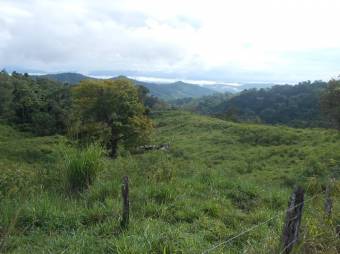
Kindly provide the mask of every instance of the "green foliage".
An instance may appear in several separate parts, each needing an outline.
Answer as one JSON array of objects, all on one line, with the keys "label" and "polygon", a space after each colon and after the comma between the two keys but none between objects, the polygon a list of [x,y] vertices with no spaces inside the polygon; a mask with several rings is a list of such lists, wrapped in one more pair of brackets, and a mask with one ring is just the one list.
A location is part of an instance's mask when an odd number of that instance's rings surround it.
[{"label": "green foliage", "polygon": [[232,94],[228,93],[221,94],[219,93],[220,94],[209,95],[198,98],[193,98],[193,97],[174,100],[170,101],[169,103],[174,106],[180,108],[184,110],[188,110],[194,112],[200,113],[202,114],[213,115],[217,113],[221,104],[228,100],[232,97]]},{"label": "green foliage", "polygon": [[4,71],[0,73],[0,117],[10,123],[17,125],[20,129],[30,131],[38,135],[49,135],[59,133],[65,133],[68,121],[68,111],[70,107],[69,90],[60,84],[49,80],[39,79],[32,79],[27,74],[23,75],[13,72],[11,76]]},{"label": "green foliage", "polygon": [[133,148],[147,139],[153,126],[147,115],[148,112],[143,105],[144,104],[154,108],[157,101],[152,102],[152,97],[148,96],[148,90],[144,88],[135,86],[127,79],[119,79],[102,81],[93,79],[85,80],[79,85],[70,87],[49,79],[40,77],[31,78],[27,74],[23,75],[15,72],[10,75],[3,70],[0,74],[0,119],[16,126],[20,129],[39,135],[65,134],[67,132],[86,143],[99,142],[111,148],[111,155],[115,155],[119,142],[128,148]]},{"label": "green foliage", "polygon": [[13,90],[13,85],[12,85],[10,76],[5,71],[1,71],[0,74],[0,118],[6,118],[10,116],[12,112],[11,105],[11,101]]},{"label": "green foliage", "polygon": [[127,147],[133,147],[140,143],[145,141],[149,135],[152,128],[152,123],[145,114],[145,109],[140,99],[140,95],[137,88],[127,79],[117,79],[104,81],[96,80],[90,80],[82,81],[80,85],[72,87],[74,116],[75,122],[71,131],[71,135],[86,141],[94,137],[101,137],[100,141],[105,145],[110,148],[112,157],[116,156],[118,142],[122,142]]},{"label": "green foliage", "polygon": [[256,127],[252,126],[247,128],[247,127],[240,128],[236,131],[241,135],[239,140],[241,143],[245,143],[253,145],[272,146],[289,145],[298,144],[300,136],[290,129],[286,128],[282,128],[279,132],[276,129],[270,130],[261,126]]},{"label": "green foliage", "polygon": [[74,85],[79,83],[80,81],[85,80],[93,79],[93,78],[77,73],[68,72],[66,73],[49,74],[38,76],[35,77],[39,78],[48,79],[54,81],[60,82],[66,84]]},{"label": "green foliage", "polygon": [[65,176],[67,181],[67,185],[68,189],[74,192],[82,191],[92,185],[97,175],[103,168],[103,163],[104,151],[99,145],[93,144],[81,150],[67,146],[63,148],[64,158]]},{"label": "green foliage", "polygon": [[221,95],[209,96],[198,99],[184,99],[173,102],[174,105],[194,112],[216,116],[220,118],[238,122],[266,123],[271,124],[283,124],[295,127],[329,127],[329,125],[320,112],[320,96],[325,88],[327,83],[320,81],[312,82],[308,81],[293,85],[279,85],[264,89],[251,89],[245,90],[240,93],[233,96],[229,94]]},{"label": "green foliage", "polygon": [[337,129],[340,129],[340,81],[338,80],[330,80],[328,84],[326,89],[323,93],[321,97],[321,108],[323,112]]},{"label": "green foliage", "polygon": [[289,85],[275,86],[269,89],[262,89],[258,90],[254,89],[244,91],[239,95],[232,98],[220,106],[221,113],[226,112],[232,108],[237,109],[238,120],[242,121],[261,122],[271,124],[284,124],[296,127],[304,127],[327,126],[327,122],[323,120],[320,111],[320,103],[319,101],[320,95],[326,84],[325,82],[317,81],[312,83],[308,81],[300,83],[294,86]]},{"label": "green foliage", "polygon": [[180,81],[172,83],[164,84],[160,84],[143,82],[135,80],[131,80],[137,85],[146,87],[150,91],[151,95],[165,101],[169,101],[173,100],[186,98],[190,97],[194,98],[198,98],[203,96],[215,94],[216,92],[213,90],[197,85],[186,83]]}]

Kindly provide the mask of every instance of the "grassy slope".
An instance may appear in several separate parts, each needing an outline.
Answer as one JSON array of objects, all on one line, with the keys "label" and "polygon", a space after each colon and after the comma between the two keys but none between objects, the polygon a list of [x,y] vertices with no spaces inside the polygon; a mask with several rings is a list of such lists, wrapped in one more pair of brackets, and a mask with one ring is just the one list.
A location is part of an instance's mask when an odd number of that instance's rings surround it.
[{"label": "grassy slope", "polygon": [[[296,129],[255,125],[235,124],[216,119],[181,112],[169,111],[155,115],[156,129],[153,143],[171,143],[170,152],[157,151],[131,156],[126,153],[114,161],[107,160],[105,169],[100,175],[91,189],[77,197],[70,197],[64,191],[57,143],[63,138],[57,137],[34,138],[14,131],[10,127],[0,126],[0,234],[3,238],[0,252],[17,253],[199,253],[217,243],[235,235],[239,232],[271,217],[286,209],[288,198],[295,183],[299,182],[305,186],[308,198],[321,191],[323,180],[332,171],[337,174],[340,163],[340,135],[333,131]],[[303,243],[297,253],[337,253],[335,247],[340,248],[340,242],[335,238],[333,222],[339,224],[340,202],[335,203],[332,222],[322,219],[323,200],[321,196],[306,204],[302,228]],[[283,215],[279,214],[274,220],[235,240],[231,244],[217,248],[214,253],[274,253],[280,237]],[[131,223],[128,231],[120,232],[119,225],[121,205],[120,194],[120,180],[124,174],[130,175],[131,201]],[[339,200],[339,188],[334,193]]]}]

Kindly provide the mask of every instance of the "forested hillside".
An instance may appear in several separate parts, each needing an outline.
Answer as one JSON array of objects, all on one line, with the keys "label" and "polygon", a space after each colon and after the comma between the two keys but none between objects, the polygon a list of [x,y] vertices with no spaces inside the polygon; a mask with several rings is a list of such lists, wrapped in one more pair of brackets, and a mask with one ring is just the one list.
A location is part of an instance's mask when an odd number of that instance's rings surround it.
[{"label": "forested hillside", "polygon": [[233,96],[226,94],[221,102],[222,96],[205,97],[200,100],[188,100],[177,101],[173,102],[174,105],[185,109],[204,114],[208,114],[231,120],[245,122],[252,122],[272,124],[283,124],[296,127],[329,127],[329,122],[323,118],[320,109],[320,96],[326,87],[327,83],[319,81],[311,82],[307,81],[294,85],[280,85],[265,89],[249,89]]},{"label": "forested hillside", "polygon": [[37,75],[33,77],[38,78],[42,78],[69,84],[73,85],[78,83],[83,80],[90,79],[94,79],[92,78],[78,73],[74,73],[71,72],[67,73],[61,73],[53,74]]},{"label": "forested hillside", "polygon": [[285,85],[283,86],[275,86],[267,90],[263,89],[257,90],[248,90],[243,92],[238,96],[233,97],[232,99],[220,105],[220,113],[225,112],[236,111],[237,118],[241,120],[248,120],[253,121],[257,119],[264,123],[275,124],[284,124],[301,127],[312,126],[323,126],[327,125],[320,114],[320,97],[321,93],[326,86],[326,82],[304,82],[294,86]]},{"label": "forested hillside", "polygon": [[150,93],[154,96],[166,101],[178,99],[189,98],[196,98],[209,95],[216,94],[217,92],[208,88],[192,84],[182,82],[178,82],[166,84],[148,83],[146,82],[134,81],[136,85],[141,85],[149,89]]},{"label": "forested hillside", "polygon": [[220,111],[221,105],[222,105],[232,98],[234,95],[230,93],[217,93],[217,94],[196,98],[192,98],[192,97],[174,100],[169,101],[169,104],[177,108],[181,108],[181,109],[189,111],[207,115],[216,115],[218,111],[219,113]]}]

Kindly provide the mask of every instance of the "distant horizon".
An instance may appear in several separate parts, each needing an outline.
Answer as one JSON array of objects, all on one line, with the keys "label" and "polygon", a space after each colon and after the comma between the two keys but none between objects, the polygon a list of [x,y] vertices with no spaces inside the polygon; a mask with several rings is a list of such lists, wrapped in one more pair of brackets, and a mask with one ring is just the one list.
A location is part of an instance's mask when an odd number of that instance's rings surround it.
[{"label": "distant horizon", "polygon": [[197,80],[181,78],[167,78],[147,76],[137,76],[121,74],[103,75],[95,75],[90,73],[76,71],[44,72],[30,72],[30,71],[2,68],[10,73],[15,72],[22,73],[27,73],[32,76],[36,76],[62,74],[67,73],[74,74],[78,74],[86,76],[93,78],[104,79],[108,79],[120,76],[125,76],[129,78],[134,79],[138,81],[153,83],[158,84],[168,84],[172,83],[181,82],[198,85],[202,85],[206,86],[213,85],[225,85],[237,87],[246,84],[266,84],[271,85],[269,84],[278,85],[294,85],[306,81],[317,81],[321,80],[326,82],[335,77],[333,77],[327,80],[320,79],[318,80],[310,80],[310,79],[293,82],[275,81],[227,81],[205,80]]},{"label": "distant horizon", "polygon": [[261,81],[246,81],[242,82],[242,81],[229,82],[225,81],[203,80],[196,80],[176,78],[164,78],[144,76],[131,76],[122,74],[112,75],[93,75],[85,73],[68,71],[63,72],[47,73],[27,73],[30,75],[38,75],[36,76],[47,75],[63,74],[65,73],[80,74],[88,77],[102,79],[108,79],[116,77],[122,76],[144,82],[159,84],[168,84],[172,83],[181,82],[192,84],[201,85],[226,85],[233,86],[237,87],[243,84],[272,84],[283,85],[287,84],[292,85],[300,83],[298,82],[308,81],[306,80],[295,82],[283,82]]}]

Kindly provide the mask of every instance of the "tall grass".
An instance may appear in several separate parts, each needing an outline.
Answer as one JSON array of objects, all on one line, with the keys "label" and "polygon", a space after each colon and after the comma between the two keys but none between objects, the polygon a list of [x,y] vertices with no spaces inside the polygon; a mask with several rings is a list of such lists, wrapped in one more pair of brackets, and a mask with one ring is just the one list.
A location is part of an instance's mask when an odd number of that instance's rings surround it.
[{"label": "tall grass", "polygon": [[[82,149],[62,146],[60,151],[59,143],[67,140],[53,137],[32,137],[0,126],[0,234],[0,253],[115,253],[119,254],[154,253],[200,253],[260,223],[261,226],[208,253],[251,254],[267,254],[278,253],[287,204],[294,184],[300,184],[305,188],[306,200],[323,191],[327,177],[336,178],[332,187],[333,211],[331,218],[324,215],[324,194],[305,203],[299,243],[294,253],[305,254],[340,254],[340,239],[336,230],[340,222],[340,134],[329,130],[309,129],[296,129],[260,125],[238,124],[183,112],[170,111],[158,114],[154,120],[158,126],[152,144],[171,143],[171,149],[164,151],[151,151],[140,154],[128,154],[119,156],[113,160],[105,159],[103,150],[99,146],[97,156],[87,154],[97,146]],[[120,229],[121,211],[121,178],[128,174],[130,183],[131,223],[125,231]],[[84,190],[79,196],[65,195],[65,187],[71,190]],[[88,180],[81,171],[90,168],[96,173]],[[299,142],[286,142],[285,137],[296,137]],[[37,154],[33,161],[29,154]],[[273,217],[268,223],[261,224]]]},{"label": "tall grass", "polygon": [[101,146],[97,144],[92,144],[87,147],[83,149],[77,149],[69,146],[64,149],[64,163],[66,182],[66,188],[72,192],[79,192],[84,190],[88,188],[94,181],[96,177],[98,172],[103,169],[103,160],[105,152]]}]

